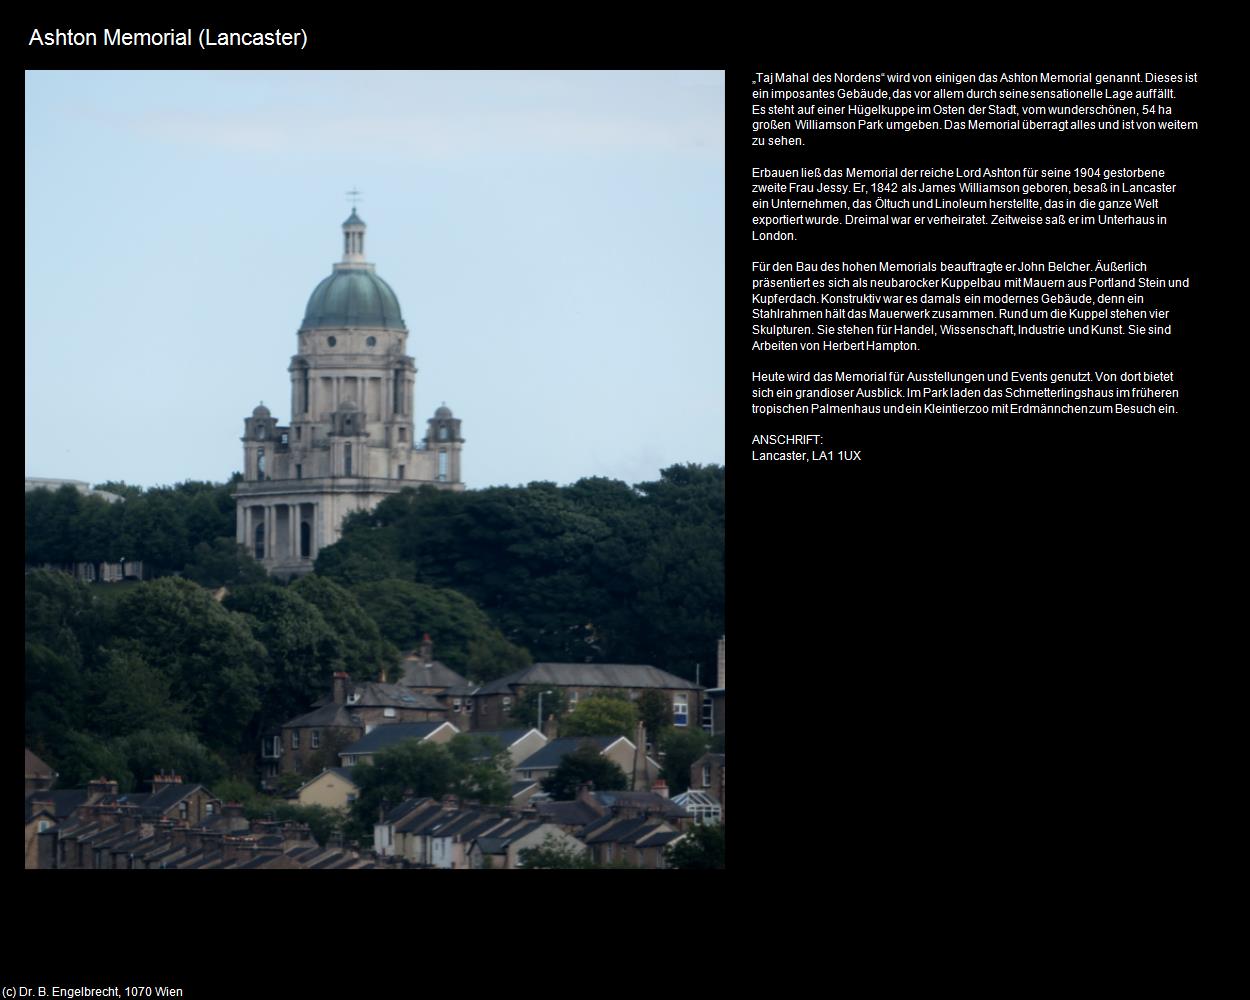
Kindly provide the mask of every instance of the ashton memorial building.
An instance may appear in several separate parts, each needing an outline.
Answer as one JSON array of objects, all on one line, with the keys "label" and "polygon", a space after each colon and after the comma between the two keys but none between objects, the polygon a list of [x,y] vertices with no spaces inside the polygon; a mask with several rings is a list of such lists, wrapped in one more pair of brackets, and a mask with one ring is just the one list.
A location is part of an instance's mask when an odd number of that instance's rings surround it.
[{"label": "ashton memorial building", "polygon": [[408,487],[430,484],[453,490],[465,489],[460,477],[461,423],[446,406],[440,406],[426,423],[424,439],[416,440],[413,410],[416,365],[407,351],[407,331],[395,293],[364,257],[365,225],[354,209],[343,225],[343,258],[311,293],[298,336],[298,351],[290,363],[291,415],[289,426],[280,425],[264,405],[257,406],[244,422],[244,474],[234,496],[237,503],[237,538],[273,575],[289,577],[311,571],[319,550],[339,540],[343,519],[352,512],[372,509],[386,497]]}]

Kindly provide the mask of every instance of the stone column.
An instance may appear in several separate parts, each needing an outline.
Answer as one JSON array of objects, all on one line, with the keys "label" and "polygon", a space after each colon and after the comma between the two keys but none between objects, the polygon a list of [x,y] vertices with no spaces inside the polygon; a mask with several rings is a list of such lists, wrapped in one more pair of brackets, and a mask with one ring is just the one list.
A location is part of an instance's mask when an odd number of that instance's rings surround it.
[{"label": "stone column", "polygon": [[272,563],[275,551],[274,539],[276,518],[274,512],[274,507],[271,503],[264,506],[265,540],[265,554],[266,562]]},{"label": "stone column", "polygon": [[297,504],[288,504],[288,535],[289,543],[288,550],[291,561],[297,560],[299,556],[298,535],[298,527],[299,509]]}]

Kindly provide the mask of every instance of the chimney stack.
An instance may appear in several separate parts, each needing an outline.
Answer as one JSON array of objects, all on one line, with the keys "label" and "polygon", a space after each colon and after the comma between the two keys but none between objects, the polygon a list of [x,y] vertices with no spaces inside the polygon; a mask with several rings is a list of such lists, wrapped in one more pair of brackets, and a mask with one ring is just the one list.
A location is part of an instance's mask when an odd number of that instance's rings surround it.
[{"label": "chimney stack", "polygon": [[549,740],[553,740],[557,738],[558,734],[558,725],[555,713],[551,713],[544,722],[542,730],[543,735]]},{"label": "chimney stack", "polygon": [[718,640],[717,649],[717,675],[716,686],[721,689],[725,689],[725,637],[723,636]]},{"label": "chimney stack", "polygon": [[657,778],[654,783],[651,790],[665,799],[669,798],[669,791],[666,780],[662,778]]},{"label": "chimney stack", "polygon": [[333,684],[332,691],[334,703],[340,705],[347,704],[348,690],[350,683],[350,675],[342,671],[333,673]]},{"label": "chimney stack", "polygon": [[163,772],[151,778],[151,793],[155,794],[161,791],[166,787],[172,785],[181,784],[183,779],[179,776],[175,774],[166,774]]},{"label": "chimney stack", "polygon": [[89,782],[87,786],[88,798],[90,800],[98,798],[105,795],[116,795],[118,792],[118,782],[102,777]]},{"label": "chimney stack", "polygon": [[429,635],[425,632],[420,648],[420,658],[423,665],[428,666],[433,662],[433,653],[432,655],[433,644]]}]

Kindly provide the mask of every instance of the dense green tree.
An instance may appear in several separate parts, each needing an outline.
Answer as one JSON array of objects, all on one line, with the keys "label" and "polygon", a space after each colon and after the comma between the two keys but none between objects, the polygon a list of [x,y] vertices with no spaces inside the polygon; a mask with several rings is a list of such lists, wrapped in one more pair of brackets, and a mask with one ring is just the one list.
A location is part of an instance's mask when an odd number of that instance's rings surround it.
[{"label": "dense green tree", "polygon": [[263,583],[269,577],[261,564],[257,562],[244,546],[239,545],[233,537],[214,538],[211,542],[199,542],[192,551],[191,559],[184,569],[183,576],[207,588]]},{"label": "dense green tree", "polygon": [[[564,690],[560,688],[547,689],[537,685],[526,687],[521,695],[515,699],[509,715],[514,722],[524,726],[537,728],[542,731],[547,719],[554,715],[561,726],[568,712],[568,703]],[[538,714],[540,693],[542,702],[542,720]]]},{"label": "dense green tree", "polygon": [[583,848],[579,850],[566,842],[558,841],[554,836],[548,835],[540,846],[529,848],[523,848],[518,854],[519,867],[523,869],[592,869],[598,867],[593,863],[590,853]]},{"label": "dense green tree", "polygon": [[635,703],[639,718],[644,724],[649,741],[658,747],[663,736],[673,724],[672,700],[668,695],[657,690],[651,689],[643,692]]},{"label": "dense green tree", "polygon": [[373,824],[377,821],[380,812],[395,807],[407,798],[428,796],[439,797],[451,793],[463,770],[446,748],[437,744],[413,740],[401,743],[376,755],[372,764],[357,764],[353,770],[353,777],[360,790],[357,801],[353,804],[351,836],[361,840],[371,839]]},{"label": "dense green tree", "polygon": [[316,574],[320,577],[332,579],[346,587],[389,579],[412,579],[414,571],[412,564],[399,558],[398,531],[393,527],[374,526],[366,516],[358,520],[348,519],[343,526],[344,531],[352,531],[352,542],[348,545],[335,544],[320,550],[314,564]]},{"label": "dense green tree", "polygon": [[290,590],[317,608],[331,629],[343,644],[342,655],[343,669],[359,680],[369,679],[376,680],[384,668],[392,675],[400,658],[399,649],[382,637],[377,625],[361,606],[352,593],[332,580],[313,574],[301,578],[291,585]]},{"label": "dense green tree", "polygon": [[510,801],[512,759],[497,738],[485,734],[459,733],[447,745],[448,751],[458,766],[459,772],[453,784],[453,792],[463,799],[488,804],[504,805]]},{"label": "dense green tree", "polygon": [[690,465],[663,469],[658,480],[634,488],[612,480],[587,479],[563,488],[547,483],[455,493],[424,488],[389,497],[373,511],[346,524],[342,541],[323,551],[317,569],[345,582],[397,577],[464,593],[486,613],[510,642],[528,649],[538,660],[648,662],[693,680],[696,664],[711,662],[715,637],[724,632],[723,540],[724,536],[724,468]]},{"label": "dense green tree", "polygon": [[62,572],[32,571],[25,575],[25,725],[27,742],[44,757],[58,736],[85,723],[86,694],[84,687],[84,669],[83,642],[90,646],[95,631],[89,588]]},{"label": "dense green tree", "polygon": [[293,589],[267,582],[237,587],[229,592],[223,602],[228,609],[243,616],[266,652],[260,672],[261,725],[280,723],[305,711],[311,703],[330,690],[332,673],[344,669],[344,642],[328,625],[319,609]]},{"label": "dense green tree", "polygon": [[57,772],[57,787],[65,789],[82,788],[90,781],[101,778],[118,781],[120,792],[135,791],[135,777],[128,764],[124,750],[113,741],[102,740],[82,732],[69,730],[61,734],[43,759]]},{"label": "dense green tree", "polygon": [[473,600],[456,591],[397,579],[389,579],[361,584],[351,588],[361,605],[376,622],[383,637],[401,650],[415,649],[427,633],[434,639],[437,658],[451,668],[480,681],[490,680],[529,666],[528,653],[508,642]]},{"label": "dense green tree", "polygon": [[560,735],[565,736],[585,736],[602,735],[623,736],[631,740],[635,738],[638,714],[634,705],[626,696],[610,693],[592,695],[580,700],[575,710],[563,717],[560,726]]},{"label": "dense green tree", "polygon": [[231,493],[238,476],[228,484],[188,482],[169,487],[157,487],[146,491],[120,483],[105,483],[96,488],[122,496],[122,502],[107,502],[101,497],[80,495],[73,486],[65,486],[55,491],[36,490],[26,494],[26,564],[143,560],[148,573],[161,575],[183,571],[197,546],[234,537],[235,512]]},{"label": "dense green tree", "polygon": [[704,824],[695,826],[681,839],[666,850],[666,856],[669,867],[677,869],[725,869],[725,841],[723,824]]},{"label": "dense green tree", "polygon": [[168,730],[139,730],[115,742],[112,747],[125,759],[127,768],[140,784],[150,782],[152,778],[163,771],[175,773],[191,784],[197,782],[210,785],[225,776],[227,769],[224,761],[205,746],[191,733]]},{"label": "dense green tree", "polygon": [[140,585],[129,591],[108,610],[108,625],[113,649],[134,654],[159,667],[170,679],[172,699],[185,706],[194,728],[212,750],[225,753],[236,752],[259,708],[260,676],[264,669],[265,649],[252,635],[246,621],[217,603],[207,591],[188,581],[169,578]]},{"label": "dense green tree", "polygon": [[542,781],[542,787],[553,799],[562,801],[574,799],[582,782],[591,782],[596,790],[625,790],[628,786],[628,779],[619,766],[601,754],[598,748],[591,744],[584,744],[562,758],[560,764],[551,775]]},{"label": "dense green tree", "polygon": [[657,744],[664,756],[663,776],[668,784],[671,794],[678,794],[687,790],[690,784],[690,769],[694,762],[708,750],[709,739],[702,729],[674,727],[665,731]]},{"label": "dense green tree", "polygon": [[124,737],[141,730],[185,730],[188,724],[186,713],[171,697],[171,679],[168,674],[152,666],[134,649],[122,650],[110,649],[103,652],[104,662],[91,676],[89,687],[92,697],[92,706],[87,727],[102,737]]}]

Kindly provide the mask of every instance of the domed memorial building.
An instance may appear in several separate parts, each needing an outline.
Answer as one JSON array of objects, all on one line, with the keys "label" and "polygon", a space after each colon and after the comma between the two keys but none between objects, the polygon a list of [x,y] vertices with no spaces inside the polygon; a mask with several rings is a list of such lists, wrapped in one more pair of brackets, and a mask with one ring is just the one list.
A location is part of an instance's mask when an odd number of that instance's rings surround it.
[{"label": "domed memorial building", "polygon": [[281,425],[262,403],[244,420],[244,478],[237,488],[237,537],[273,575],[289,577],[310,571],[320,549],[338,540],[343,519],[352,512],[371,509],[387,496],[413,485],[432,484],[446,489],[464,490],[460,477],[461,424],[443,404],[427,422],[423,440],[415,439],[413,404],[416,366],[407,352],[407,331],[396,295],[364,257],[365,225],[354,209],[343,225],[344,257],[312,292],[298,335],[298,351],[290,364],[292,417],[289,426]]}]

